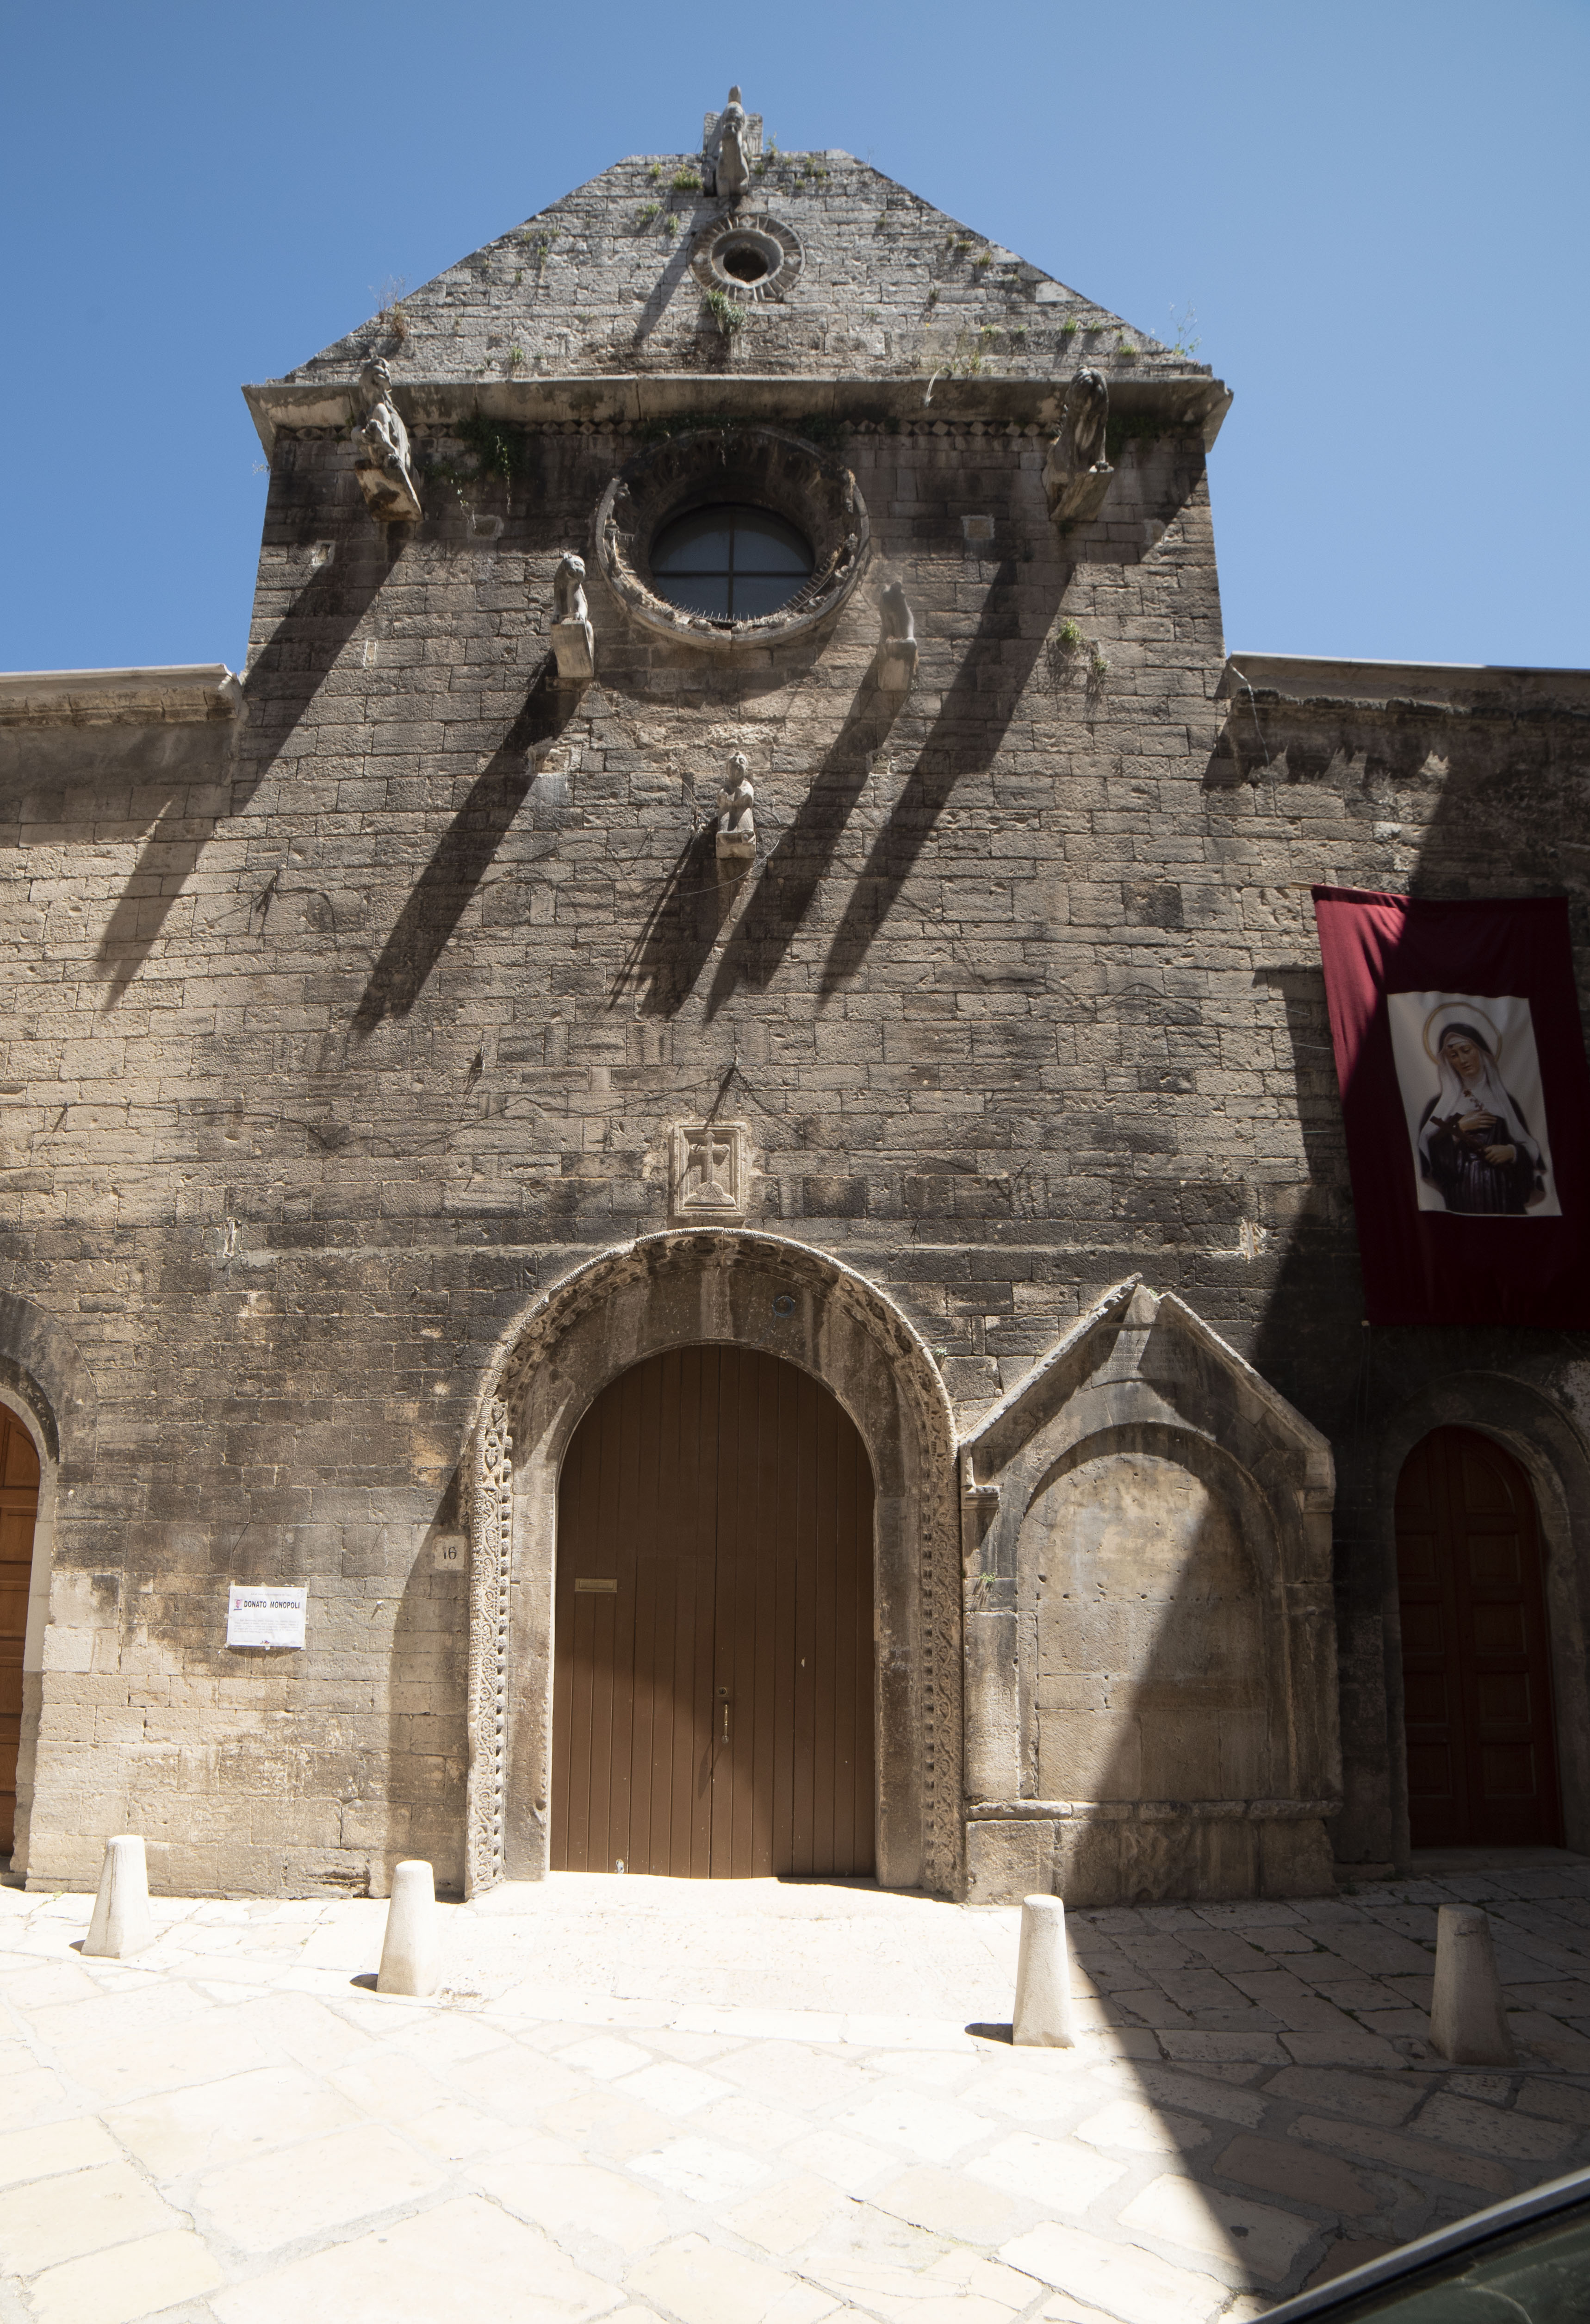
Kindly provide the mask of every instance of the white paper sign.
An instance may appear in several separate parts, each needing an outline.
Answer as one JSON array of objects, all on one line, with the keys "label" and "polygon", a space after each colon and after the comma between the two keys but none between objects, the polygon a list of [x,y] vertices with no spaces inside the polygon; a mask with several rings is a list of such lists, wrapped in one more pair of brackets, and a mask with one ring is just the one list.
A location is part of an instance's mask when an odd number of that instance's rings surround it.
[{"label": "white paper sign", "polygon": [[227,1646],[263,1646],[302,1649],[305,1645],[307,1588],[232,1584],[229,1590],[226,1639]]}]

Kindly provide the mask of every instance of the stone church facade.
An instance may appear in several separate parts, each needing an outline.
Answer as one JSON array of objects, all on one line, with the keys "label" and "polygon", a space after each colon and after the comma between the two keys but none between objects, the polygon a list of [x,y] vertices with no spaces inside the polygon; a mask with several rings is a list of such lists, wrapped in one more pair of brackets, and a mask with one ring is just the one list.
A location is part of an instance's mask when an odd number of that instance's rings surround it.
[{"label": "stone church facade", "polygon": [[[16,1869],[33,1888],[91,1882],[107,1834],[138,1831],[167,1892],[382,1892],[409,1855],[456,1894],[572,1862],[595,1869],[857,1874],[985,1903],[1056,1888],[1075,1903],[1309,1893],[1409,1856],[1409,1464],[1437,1442],[1510,1505],[1535,1557],[1536,1839],[1590,1847],[1590,1343],[1569,1333],[1367,1328],[1309,890],[1317,881],[1440,895],[1569,894],[1584,943],[1586,674],[1226,655],[1205,463],[1230,397],[1211,375],[844,153],[779,155],[733,104],[694,152],[624,161],[278,382],[246,392],[272,467],[248,665],[0,678],[0,803],[8,992],[0,1104],[0,1366]],[[305,1592],[302,1646],[227,1644],[236,1587]]]}]

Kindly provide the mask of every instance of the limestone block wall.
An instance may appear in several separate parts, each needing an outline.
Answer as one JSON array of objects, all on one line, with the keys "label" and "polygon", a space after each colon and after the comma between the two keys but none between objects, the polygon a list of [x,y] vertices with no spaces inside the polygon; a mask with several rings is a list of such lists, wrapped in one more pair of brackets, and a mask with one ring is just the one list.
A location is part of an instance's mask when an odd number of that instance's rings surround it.
[{"label": "limestone block wall", "polygon": [[[26,1871],[35,1884],[88,1877],[107,1831],[143,1829],[161,1886],[242,1891],[382,1886],[399,1854],[431,1856],[444,1887],[464,1879],[467,1614],[464,1579],[434,1559],[463,1525],[458,1471],[478,1401],[523,1318],[576,1266],[667,1223],[670,1126],[717,1110],[748,1127],[748,1220],[842,1259],[900,1308],[937,1361],[968,1433],[1111,1285],[1138,1271],[1208,1323],[1339,1448],[1345,1515],[1336,1548],[1346,1801],[1334,1837],[1356,1861],[1393,1852],[1396,1700],[1388,1665],[1382,1455],[1398,1415],[1456,1379],[1499,1381],[1533,1414],[1541,1494],[1560,1497],[1554,1601],[1581,1618],[1588,1571],[1568,1476],[1590,1407],[1584,1351],[1567,1336],[1365,1335],[1307,886],[1316,879],[1489,892],[1581,886],[1582,720],[1562,694],[1526,686],[1496,715],[1367,691],[1226,690],[1202,442],[1176,429],[1129,438],[1100,521],[1061,539],[1045,513],[1038,425],[920,407],[909,419],[852,409],[837,438],[872,512],[874,567],[832,630],[790,653],[708,659],[635,632],[594,586],[597,680],[569,699],[547,672],[551,571],[642,431],[566,419],[523,433],[510,468],[476,476],[445,420],[414,422],[428,514],[408,537],[371,524],[340,427],[283,429],[277,439],[251,657],[237,715],[101,724],[33,715],[0,729],[0,854],[8,1001],[0,1071],[0,1259],[5,1291],[69,1335],[98,1401],[92,1454],[60,1480]],[[223,1646],[227,1581],[302,1582],[311,1593],[304,1654],[250,1658]],[[900,577],[916,610],[921,664],[903,706],[872,686],[875,586]],[[762,851],[744,881],[719,883],[710,825],[725,761],[750,759]],[[1021,1698],[976,1691],[976,1609],[968,1612],[968,1754],[1022,1727]],[[0,1314],[0,1358],[36,1388],[28,1348]]]}]

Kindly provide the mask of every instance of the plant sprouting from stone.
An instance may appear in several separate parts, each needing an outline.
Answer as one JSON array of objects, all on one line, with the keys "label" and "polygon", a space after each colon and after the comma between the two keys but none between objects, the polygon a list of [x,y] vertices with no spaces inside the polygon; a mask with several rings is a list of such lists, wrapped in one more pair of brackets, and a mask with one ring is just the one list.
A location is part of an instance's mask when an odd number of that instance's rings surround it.
[{"label": "plant sprouting from stone", "polygon": [[702,189],[702,181],[698,172],[692,169],[686,167],[677,171],[671,181],[672,191],[680,192],[699,192]]},{"label": "plant sprouting from stone", "polygon": [[741,330],[749,319],[750,309],[734,300],[718,289],[707,293],[707,304],[717,324],[720,332],[726,337]]},{"label": "plant sprouting from stone", "polygon": [[387,277],[374,295],[377,300],[377,320],[398,348],[405,345],[410,334],[409,319],[401,303],[407,288],[406,277]]},{"label": "plant sprouting from stone", "polygon": [[1178,316],[1173,303],[1169,309],[1173,325],[1172,352],[1179,356],[1188,357],[1195,355],[1201,344],[1201,337],[1196,333],[1196,311],[1189,300],[1181,315]]},{"label": "plant sprouting from stone", "polygon": [[642,206],[637,213],[637,226],[642,231],[661,214],[661,203],[653,201]]}]

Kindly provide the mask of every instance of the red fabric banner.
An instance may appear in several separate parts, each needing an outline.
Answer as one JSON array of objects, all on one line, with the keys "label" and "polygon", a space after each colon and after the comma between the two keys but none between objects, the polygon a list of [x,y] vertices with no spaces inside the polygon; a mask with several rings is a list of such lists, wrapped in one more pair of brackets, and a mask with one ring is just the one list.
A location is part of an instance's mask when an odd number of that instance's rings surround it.
[{"label": "red fabric banner", "polygon": [[1569,1328],[1590,1326],[1590,1085],[1576,999],[1566,901],[1559,898],[1444,901],[1334,888],[1315,888],[1315,904],[1355,1205],[1367,1317],[1372,1323],[1523,1325]]}]

